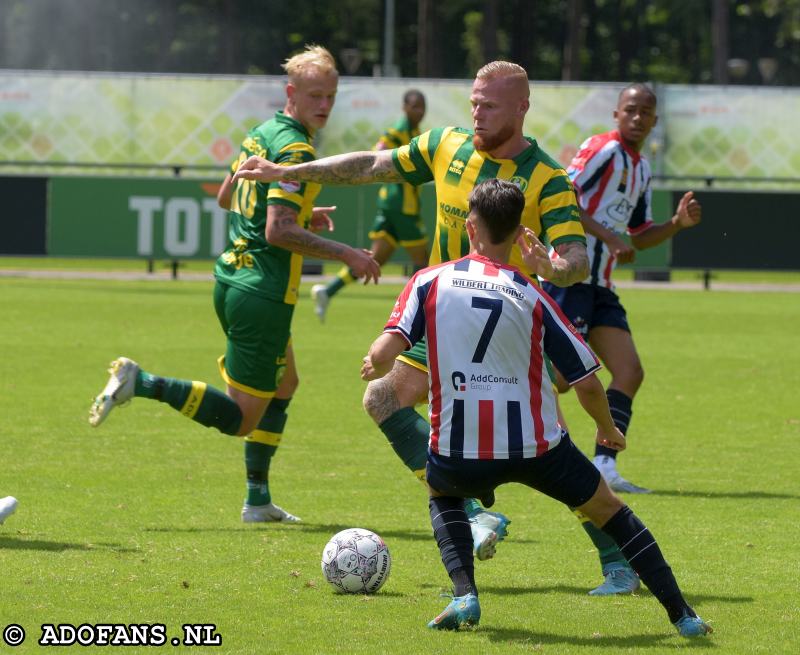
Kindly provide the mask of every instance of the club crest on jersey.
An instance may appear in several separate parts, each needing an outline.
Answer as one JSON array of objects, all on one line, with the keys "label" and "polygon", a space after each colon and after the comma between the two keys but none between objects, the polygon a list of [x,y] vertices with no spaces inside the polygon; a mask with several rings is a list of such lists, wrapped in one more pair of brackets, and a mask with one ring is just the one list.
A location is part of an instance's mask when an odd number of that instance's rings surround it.
[{"label": "club crest on jersey", "polygon": [[462,175],[465,165],[463,161],[456,159],[451,162],[448,171],[456,175]]},{"label": "club crest on jersey", "polygon": [[279,181],[278,186],[283,190],[288,193],[296,193],[300,190],[301,186],[300,182],[294,181]]},{"label": "club crest on jersey", "polygon": [[462,392],[466,390],[466,376],[458,370],[452,373],[451,379],[455,391],[462,391]]},{"label": "club crest on jersey", "polygon": [[509,181],[513,184],[517,186],[523,193],[526,191],[528,184],[527,180],[519,176],[512,176]]}]

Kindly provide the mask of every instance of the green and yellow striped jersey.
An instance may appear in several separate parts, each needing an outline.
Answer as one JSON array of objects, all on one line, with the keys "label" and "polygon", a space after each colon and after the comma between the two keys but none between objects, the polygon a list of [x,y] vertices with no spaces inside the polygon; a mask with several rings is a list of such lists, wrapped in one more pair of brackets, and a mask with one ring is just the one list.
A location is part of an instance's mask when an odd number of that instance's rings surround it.
[{"label": "green and yellow striped jersey", "polygon": [[[378,196],[378,207],[379,211],[399,212],[406,215],[415,217],[420,213],[419,192],[417,186],[405,183],[381,185]],[[419,136],[420,132],[418,128],[411,128],[405,116],[384,132],[378,143],[383,145],[388,150],[409,144],[412,138]]]},{"label": "green and yellow striped jersey", "polygon": [[[297,211],[297,223],[305,228],[310,220],[315,199],[322,187],[318,184],[285,181],[268,184],[247,180],[239,180],[233,193],[229,215],[229,248],[218,258],[215,269],[215,277],[222,282],[260,296],[290,304],[296,304],[301,274],[302,256],[267,242],[265,233],[267,217],[267,206],[273,204],[285,205]],[[283,166],[311,161],[316,158],[310,134],[302,124],[280,111],[273,118],[252,129],[242,143],[239,157],[231,167],[232,172],[251,155],[258,155]]]},{"label": "green and yellow striped jersey", "polygon": [[[531,145],[513,159],[494,159],[485,152],[476,150],[473,144],[473,131],[449,127],[431,130],[411,140],[409,144],[393,150],[393,158],[396,168],[409,183],[418,185],[431,181],[435,182],[437,201],[437,218],[430,265],[460,258],[469,252],[469,244],[464,224],[469,212],[468,199],[473,188],[485,179],[496,178],[508,180],[518,185],[525,195],[526,203],[521,223],[533,231],[544,241],[556,245],[569,241],[586,242],[573,188],[565,171],[539,147],[534,139],[526,137]],[[513,247],[510,260],[511,264],[525,271],[518,246]]]}]

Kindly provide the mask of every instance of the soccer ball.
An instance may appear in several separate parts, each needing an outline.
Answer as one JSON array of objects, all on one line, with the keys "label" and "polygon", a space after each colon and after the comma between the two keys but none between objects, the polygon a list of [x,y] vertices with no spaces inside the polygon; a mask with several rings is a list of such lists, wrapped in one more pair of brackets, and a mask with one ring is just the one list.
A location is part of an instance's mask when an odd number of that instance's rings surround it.
[{"label": "soccer ball", "polygon": [[350,528],[337,533],[332,537],[323,550],[321,565],[324,578],[340,593],[373,593],[379,590],[387,580],[391,567],[391,557],[385,542],[374,532],[359,528]]}]

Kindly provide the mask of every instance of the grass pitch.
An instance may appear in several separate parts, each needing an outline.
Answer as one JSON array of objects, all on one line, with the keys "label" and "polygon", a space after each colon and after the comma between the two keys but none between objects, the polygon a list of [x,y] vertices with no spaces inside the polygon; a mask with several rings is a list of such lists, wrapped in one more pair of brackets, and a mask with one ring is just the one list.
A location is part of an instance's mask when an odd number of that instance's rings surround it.
[{"label": "grass pitch", "polygon": [[[214,623],[221,647],[101,648],[102,652],[303,653],[673,653],[676,649],[702,648],[721,653],[796,653],[800,615],[797,533],[800,420],[800,354],[795,327],[800,323],[800,295],[623,290],[646,375],[620,468],[625,476],[656,491],[626,499],[654,532],[690,602],[717,630],[709,639],[689,642],[678,637],[657,601],[647,591],[626,598],[592,599],[585,592],[600,581],[598,562],[577,521],[560,505],[516,484],[499,489],[497,508],[512,517],[511,534],[492,561],[476,564],[484,618],[478,631],[462,634],[435,634],[424,626],[445,605],[448,582],[431,535],[424,493],[361,409],[360,359],[386,319],[399,286],[349,287],[332,303],[327,324],[319,326],[307,300],[296,309],[293,334],[301,381],[281,448],[273,463],[271,485],[276,502],[305,519],[301,526],[243,525],[238,518],[245,486],[240,442],[186,420],[166,405],[140,399],[113,413],[99,430],[88,427],[88,404],[105,382],[107,362],[124,353],[150,371],[222,385],[214,361],[225,345],[211,306],[209,282],[137,282],[1,279],[0,492],[20,499],[19,511],[0,528],[0,627],[17,622],[28,632],[26,642],[13,650],[1,643],[0,652],[37,653],[42,624],[163,623],[169,637],[180,636],[182,623]],[[330,535],[345,527],[367,527],[385,537],[393,557],[392,573],[384,589],[374,597],[336,595],[322,578],[318,560]],[[588,452],[593,436],[572,395],[563,402],[574,440]]]}]

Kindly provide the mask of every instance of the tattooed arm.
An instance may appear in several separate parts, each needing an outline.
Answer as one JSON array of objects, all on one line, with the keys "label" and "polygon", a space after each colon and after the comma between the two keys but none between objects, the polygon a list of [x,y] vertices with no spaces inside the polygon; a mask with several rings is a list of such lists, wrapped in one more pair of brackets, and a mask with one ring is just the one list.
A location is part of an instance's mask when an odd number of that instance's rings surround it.
[{"label": "tattooed arm", "polygon": [[346,153],[291,166],[281,166],[260,157],[252,156],[241,165],[232,180],[247,179],[269,182],[281,180],[292,181],[314,182],[324,184],[351,185],[373,183],[400,182],[404,180],[393,164],[391,150],[369,151]]},{"label": "tattooed arm", "polygon": [[589,272],[587,249],[585,244],[577,241],[570,241],[554,246],[554,250],[559,256],[552,261],[554,271],[548,281],[560,287],[566,287],[580,282],[588,276]]},{"label": "tattooed arm", "polygon": [[267,209],[267,222],[265,235],[269,243],[296,253],[323,259],[340,260],[353,270],[356,277],[364,277],[365,284],[371,280],[377,281],[380,275],[380,268],[369,251],[353,248],[345,244],[318,236],[297,224],[297,211],[282,205],[269,205]]}]

